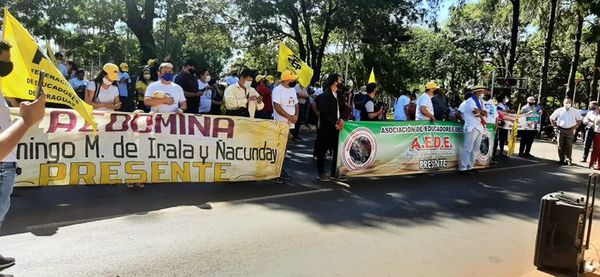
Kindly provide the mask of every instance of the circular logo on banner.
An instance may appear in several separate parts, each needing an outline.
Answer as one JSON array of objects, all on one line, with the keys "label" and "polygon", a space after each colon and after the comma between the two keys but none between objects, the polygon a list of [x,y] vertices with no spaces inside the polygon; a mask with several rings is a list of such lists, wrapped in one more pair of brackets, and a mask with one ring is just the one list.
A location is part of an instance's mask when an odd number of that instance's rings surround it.
[{"label": "circular logo on banner", "polygon": [[481,141],[477,155],[477,159],[480,163],[487,164],[491,156],[491,147],[494,143],[492,139],[491,134],[488,129],[484,129],[484,131],[482,135]]},{"label": "circular logo on banner", "polygon": [[377,145],[375,135],[367,128],[362,127],[356,129],[350,133],[344,142],[343,146],[342,161],[345,167],[350,171],[358,171],[367,168],[374,162],[377,150]]}]

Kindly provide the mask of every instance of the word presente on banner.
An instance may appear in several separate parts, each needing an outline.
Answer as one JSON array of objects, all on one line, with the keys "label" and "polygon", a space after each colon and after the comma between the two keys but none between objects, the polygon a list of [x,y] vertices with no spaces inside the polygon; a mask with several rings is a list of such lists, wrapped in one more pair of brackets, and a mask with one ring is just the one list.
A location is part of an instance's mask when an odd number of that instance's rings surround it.
[{"label": "word presente on banner", "polygon": [[[464,142],[463,126],[455,122],[443,122],[431,123],[427,121],[384,121],[382,122],[347,122],[340,134],[338,150],[338,167],[340,175],[353,176],[389,176],[422,173],[434,171],[457,170]],[[477,154],[476,167],[480,168],[489,166],[492,156],[494,137],[494,124],[488,124],[483,133],[480,146]]]},{"label": "word presente on banner", "polygon": [[[289,126],[276,121],[223,116],[162,114],[112,113],[93,112],[98,126],[97,136],[93,136],[91,127],[73,110],[47,109],[44,118],[36,128],[32,128],[18,145],[16,149],[17,161],[23,173],[16,180],[16,186],[32,186],[94,184],[148,183],[202,182],[224,182],[274,179],[280,175],[285,155]],[[19,117],[18,109],[11,109],[12,117]]]}]

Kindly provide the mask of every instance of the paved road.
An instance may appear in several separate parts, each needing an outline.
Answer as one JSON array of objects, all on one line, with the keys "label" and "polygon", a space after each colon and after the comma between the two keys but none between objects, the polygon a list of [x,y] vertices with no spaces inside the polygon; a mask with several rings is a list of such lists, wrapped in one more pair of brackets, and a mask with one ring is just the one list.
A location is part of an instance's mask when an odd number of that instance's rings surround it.
[{"label": "paved road", "polygon": [[164,185],[148,186],[141,190],[128,189],[124,186],[64,187],[16,190],[12,208],[4,225],[0,239],[2,254],[16,256],[18,265],[4,272],[22,276],[518,276],[533,271],[532,260],[540,198],[547,193],[559,190],[582,193],[585,189],[586,171],[583,167],[560,167],[552,160],[556,154],[555,145],[538,142],[533,146],[537,160],[505,159],[497,167],[473,176],[445,173],[388,178],[364,178],[336,184],[316,183],[315,179],[311,139],[290,146],[288,168],[295,180],[286,185],[259,182],[228,184]]}]

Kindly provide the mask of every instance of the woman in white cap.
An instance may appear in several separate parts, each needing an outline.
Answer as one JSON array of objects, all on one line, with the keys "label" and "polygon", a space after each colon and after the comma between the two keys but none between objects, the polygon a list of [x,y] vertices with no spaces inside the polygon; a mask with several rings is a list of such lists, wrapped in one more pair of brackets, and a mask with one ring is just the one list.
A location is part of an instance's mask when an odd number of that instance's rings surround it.
[{"label": "woman in white cap", "polygon": [[94,107],[94,110],[107,111],[112,111],[119,110],[121,106],[118,87],[114,83],[119,80],[119,69],[117,65],[110,63],[108,63],[103,66],[103,70],[99,74],[93,81],[89,83],[86,89],[85,102]]}]

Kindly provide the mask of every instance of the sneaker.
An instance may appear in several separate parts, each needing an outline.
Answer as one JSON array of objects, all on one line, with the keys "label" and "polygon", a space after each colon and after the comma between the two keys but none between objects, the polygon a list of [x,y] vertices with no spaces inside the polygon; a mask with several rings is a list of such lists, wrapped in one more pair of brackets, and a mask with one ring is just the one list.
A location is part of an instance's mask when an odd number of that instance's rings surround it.
[{"label": "sneaker", "polygon": [[572,166],[572,162],[569,160],[567,160],[565,164],[569,166]]},{"label": "sneaker", "polygon": [[15,259],[11,257],[5,257],[1,255],[0,256],[0,271],[13,266],[15,265]]},{"label": "sneaker", "polygon": [[328,178],[333,181],[345,182],[349,180],[345,177],[341,176],[337,177],[331,176]]},{"label": "sneaker", "polygon": [[321,175],[318,175],[317,179],[322,182],[328,182],[332,180],[328,177],[328,176],[324,174],[319,174]]}]

